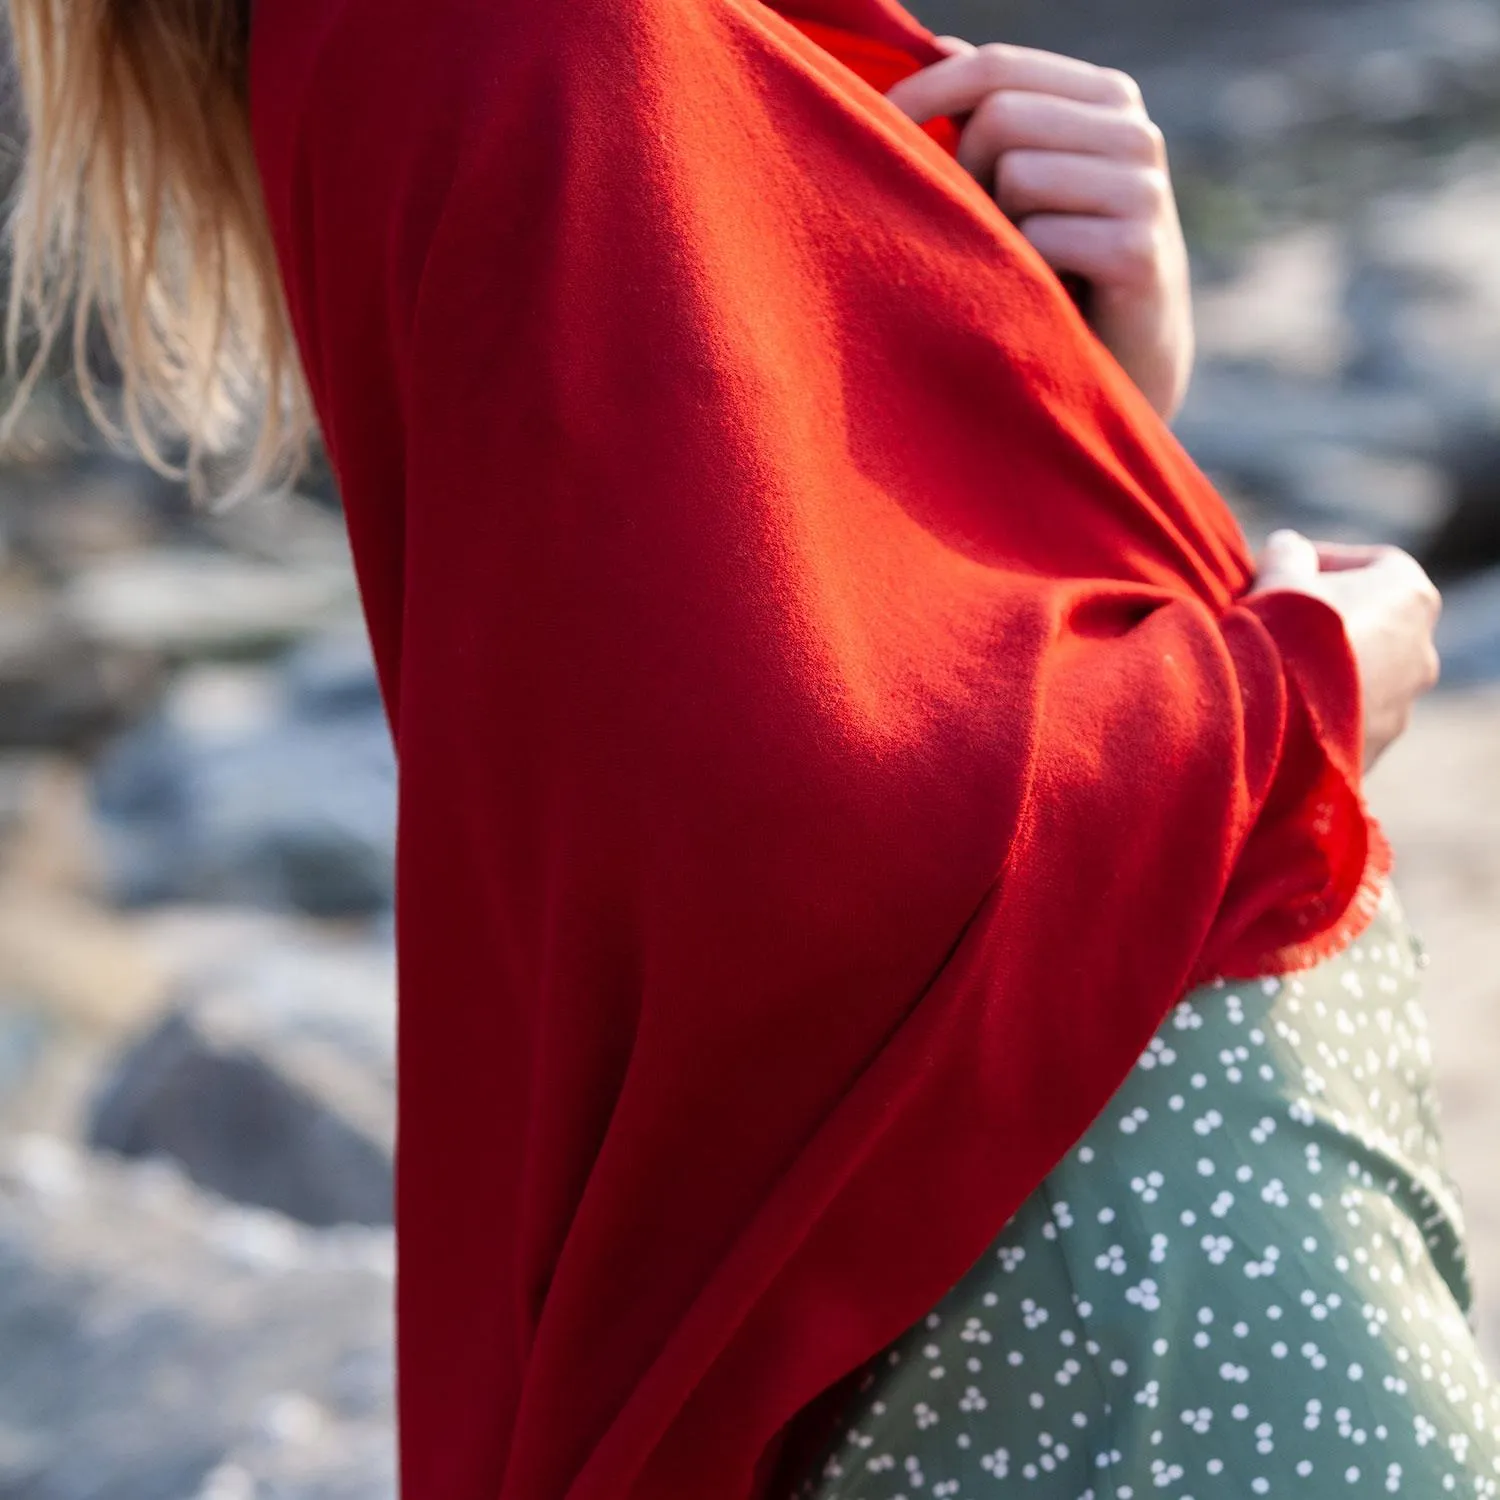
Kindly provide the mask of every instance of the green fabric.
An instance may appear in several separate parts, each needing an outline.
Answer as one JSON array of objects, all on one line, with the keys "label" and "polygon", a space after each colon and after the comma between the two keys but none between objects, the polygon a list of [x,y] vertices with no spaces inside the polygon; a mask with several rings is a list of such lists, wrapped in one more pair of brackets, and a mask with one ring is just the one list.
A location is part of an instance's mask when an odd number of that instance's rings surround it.
[{"label": "green fabric", "polygon": [[1199,1500],[1267,1496],[1494,1496],[1500,1493],[1500,1403],[1471,1332],[1459,1205],[1441,1162],[1424,1019],[1416,1001],[1420,952],[1388,891],[1374,926],[1350,949],[1305,975],[1198,989],[1176,1008],[1107,1110],[974,1267],[929,1316],[873,1361],[843,1420],[843,1434],[802,1492],[809,1500],[966,1500],[1015,1493],[1055,1500]]}]

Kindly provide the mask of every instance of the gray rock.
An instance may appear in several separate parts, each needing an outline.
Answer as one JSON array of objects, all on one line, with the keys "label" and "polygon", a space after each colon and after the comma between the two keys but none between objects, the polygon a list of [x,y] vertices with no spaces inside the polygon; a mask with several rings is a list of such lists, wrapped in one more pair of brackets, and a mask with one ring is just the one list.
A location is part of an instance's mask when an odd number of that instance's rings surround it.
[{"label": "gray rock", "polygon": [[1437,643],[1442,662],[1443,684],[1455,687],[1500,680],[1500,565],[1444,587],[1444,609],[1438,625]]},{"label": "gray rock", "polygon": [[[391,1241],[385,1230],[308,1231],[279,1216],[226,1207],[192,1192],[177,1174],[159,1166],[123,1166],[83,1157],[57,1140],[29,1136],[0,1153],[0,1459],[0,1492],[9,1500],[268,1500],[393,1500],[390,1381]],[[351,1367],[380,1373],[352,1387],[346,1374]]]},{"label": "gray rock", "polygon": [[1174,426],[1179,436],[1200,461],[1211,466],[1254,469],[1277,463],[1280,449],[1305,444],[1333,445],[1393,456],[1440,456],[1447,429],[1438,406],[1419,392],[1349,389],[1330,382],[1288,379],[1272,369],[1208,365],[1196,372],[1183,409]]},{"label": "gray rock", "polygon": [[1265,376],[1282,376],[1304,384],[1339,380],[1347,360],[1348,330],[1341,309],[1347,273],[1347,255],[1340,229],[1330,224],[1300,224],[1292,228],[1267,234],[1241,253],[1228,273],[1211,277],[1200,262],[1195,266],[1194,307],[1197,359],[1202,370],[1238,366],[1256,368]]},{"label": "gray rock", "polygon": [[1437,579],[1444,581],[1459,575],[1500,566],[1500,425],[1456,436],[1446,458],[1451,483],[1450,508],[1423,551],[1422,560]]},{"label": "gray rock", "polygon": [[198,1183],[230,1199],[277,1210],[311,1225],[388,1223],[391,1216],[394,1119],[394,999],[390,953],[380,946],[328,943],[281,946],[208,979],[124,1054],[104,1081],[91,1111],[87,1136],[93,1145],[132,1156],[161,1155],[177,1161]]},{"label": "gray rock", "polygon": [[337,634],[311,639],[284,662],[284,680],[290,712],[305,718],[323,721],[344,716],[380,716],[382,704],[368,645],[363,635]]},{"label": "gray rock", "polygon": [[51,1038],[53,1028],[49,1018],[31,1006],[18,1002],[8,995],[0,995],[0,1120],[4,1120],[14,1098],[19,1094],[40,1061]]},{"label": "gray rock", "polygon": [[193,525],[198,537],[209,544],[261,562],[293,567],[349,567],[347,534],[339,511],[305,494],[281,492],[248,497],[232,506],[195,514]]},{"label": "gray rock", "polygon": [[1283,502],[1288,516],[1329,540],[1392,543],[1408,549],[1419,549],[1443,518],[1448,501],[1447,477],[1434,465],[1421,459],[1405,459],[1344,446],[1309,444],[1296,450],[1288,467]]},{"label": "gray rock", "polygon": [[[991,0],[917,0],[912,8],[933,26],[976,38],[999,36],[1037,46],[1076,48],[1092,45],[1141,57],[1199,47],[1219,36],[1264,43],[1266,30],[1284,16],[1308,5],[1308,0],[1268,0],[1251,12],[1236,0],[1141,0],[1125,8],[1110,0],[1079,0],[1063,8],[1044,0],[1012,0],[1000,7]],[[1367,0],[1322,0],[1324,10],[1367,12],[1374,8]]]},{"label": "gray rock", "polygon": [[315,641],[294,653],[276,676],[252,670],[199,669],[182,677],[161,713],[116,744],[100,763],[95,790],[110,892],[126,906],[184,898],[254,905],[336,918],[387,912],[393,899],[395,764],[368,653],[362,642],[337,637]]},{"label": "gray rock", "polygon": [[64,465],[11,469],[0,480],[0,519],[14,555],[46,579],[63,580],[79,568],[161,543],[175,514],[186,507],[180,488],[140,463],[108,454],[82,459],[75,452]]},{"label": "gray rock", "polygon": [[1422,389],[1458,421],[1479,422],[1500,413],[1500,378],[1496,374],[1496,351],[1500,349],[1500,154],[1491,146],[1470,148],[1430,171],[1426,184],[1382,196],[1367,205],[1351,238],[1352,260],[1345,310],[1354,341],[1350,356],[1350,374],[1367,382]]},{"label": "gray rock", "polygon": [[1322,535],[1420,546],[1441,520],[1447,501],[1448,480],[1442,464],[1446,430],[1441,411],[1420,393],[1350,389],[1325,381],[1291,379],[1273,369],[1210,364],[1198,373],[1174,428],[1197,462],[1226,486],[1256,496],[1273,522],[1311,527]]},{"label": "gray rock", "polygon": [[292,567],[252,561],[217,552],[182,548],[158,550],[112,559],[78,573],[64,593],[66,608],[80,629],[95,640],[186,658],[256,656],[276,651],[310,631],[354,620],[357,610],[352,576],[345,560]]},{"label": "gray rock", "polygon": [[0,612],[0,748],[79,747],[93,742],[137,718],[156,695],[159,685],[158,666],[151,656],[128,647],[99,647],[74,627],[62,613],[48,606],[26,608],[11,606]]},{"label": "gray rock", "polygon": [[[1454,114],[1500,92],[1496,76],[1500,53],[1500,17],[1488,0],[1273,0],[1249,7],[1240,0],[1141,0],[1124,7],[1112,0],[1077,0],[1063,7],[1044,0],[917,0],[915,8],[932,26],[983,41],[996,38],[1065,52],[1132,69],[1141,76],[1154,112],[1172,135],[1260,140],[1305,126],[1347,119],[1368,124]],[[1241,82],[1247,86],[1241,98],[1231,96]]]},{"label": "gray rock", "polygon": [[17,831],[24,823],[31,810],[50,763],[48,757],[25,753],[0,753],[0,841]]}]

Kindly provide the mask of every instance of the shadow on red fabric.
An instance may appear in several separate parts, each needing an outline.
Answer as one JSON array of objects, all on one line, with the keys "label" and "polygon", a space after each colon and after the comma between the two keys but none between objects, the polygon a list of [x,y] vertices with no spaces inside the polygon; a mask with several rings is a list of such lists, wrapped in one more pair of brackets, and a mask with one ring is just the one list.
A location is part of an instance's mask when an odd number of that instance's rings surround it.
[{"label": "shadow on red fabric", "polygon": [[404,1500],[763,1500],[778,1493],[817,1399],[916,1320],[956,1282],[1109,1098],[1173,1003],[1194,980],[1307,966],[1364,924],[1388,854],[1360,799],[1360,691],[1339,619],[1316,600],[1283,593],[1245,602],[1252,563],[1228,509],[1090,331],[1056,279],[942,143],[897,112],[860,70],[936,60],[930,36],[890,0],[806,0],[792,22],[757,0],[257,0],[251,88],[257,148],[290,305],[346,512],[400,766],[399,902],[398,1367]]}]

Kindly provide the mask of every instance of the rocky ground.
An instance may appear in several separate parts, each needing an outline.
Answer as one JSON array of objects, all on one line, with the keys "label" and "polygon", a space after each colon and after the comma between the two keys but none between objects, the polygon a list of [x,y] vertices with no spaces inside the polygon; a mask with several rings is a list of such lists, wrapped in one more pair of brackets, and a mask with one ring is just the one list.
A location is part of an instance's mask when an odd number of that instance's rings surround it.
[{"label": "rocky ground", "polygon": [[[0,1497],[4,1500],[390,1500],[389,1341],[393,1027],[390,942],[392,771],[335,509],[306,497],[194,515],[174,489],[116,458],[64,456],[56,404],[33,421],[31,457],[0,472]],[[1500,1361],[1500,973],[1491,960],[1500,885],[1500,10],[1462,0],[1348,3],[1328,12],[1274,5],[1251,42],[1229,47],[1213,28],[1144,77],[1172,135],[1198,258],[1202,365],[1179,431],[1256,534],[1287,521],[1319,535],[1396,539],[1444,573],[1446,683],[1372,778],[1371,795],[1396,843],[1404,899],[1432,954],[1429,995],[1451,1158],[1471,1215],[1483,1337]],[[1019,14],[1048,43],[1049,7]]]},{"label": "rocky ground", "polygon": [[1424,705],[1406,738],[1395,746],[1370,778],[1370,797],[1396,849],[1398,885],[1406,911],[1432,958],[1425,978],[1450,1168],[1463,1193],[1478,1292],[1478,1318],[1493,1367],[1500,1373],[1500,968],[1493,956],[1500,925],[1500,714],[1500,687],[1486,686],[1439,694]]}]

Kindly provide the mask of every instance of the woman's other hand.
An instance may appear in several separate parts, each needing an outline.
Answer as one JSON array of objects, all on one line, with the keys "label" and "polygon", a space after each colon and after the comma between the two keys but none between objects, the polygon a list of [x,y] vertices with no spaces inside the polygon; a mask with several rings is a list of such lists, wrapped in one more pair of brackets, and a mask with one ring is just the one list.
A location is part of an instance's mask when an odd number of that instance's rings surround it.
[{"label": "woman's other hand", "polygon": [[919,124],[941,115],[970,116],[962,129],[958,158],[1056,271],[1084,277],[1092,287],[1087,314],[1098,336],[1160,414],[1170,421],[1185,395],[1194,357],[1191,293],[1187,256],[1160,129],[1149,118],[1136,83],[1124,73],[1044,51],[1002,44],[973,45],[956,37],[937,40],[950,55],[895,85],[886,97]]},{"label": "woman's other hand", "polygon": [[1365,762],[1368,766],[1405,731],[1415,700],[1437,683],[1440,668],[1433,635],[1441,607],[1440,595],[1420,565],[1409,554],[1393,546],[1360,546],[1313,542],[1293,530],[1273,532],[1260,556],[1258,576],[1251,595],[1283,588],[1319,597],[1341,615],[1360,671],[1365,713]]}]

